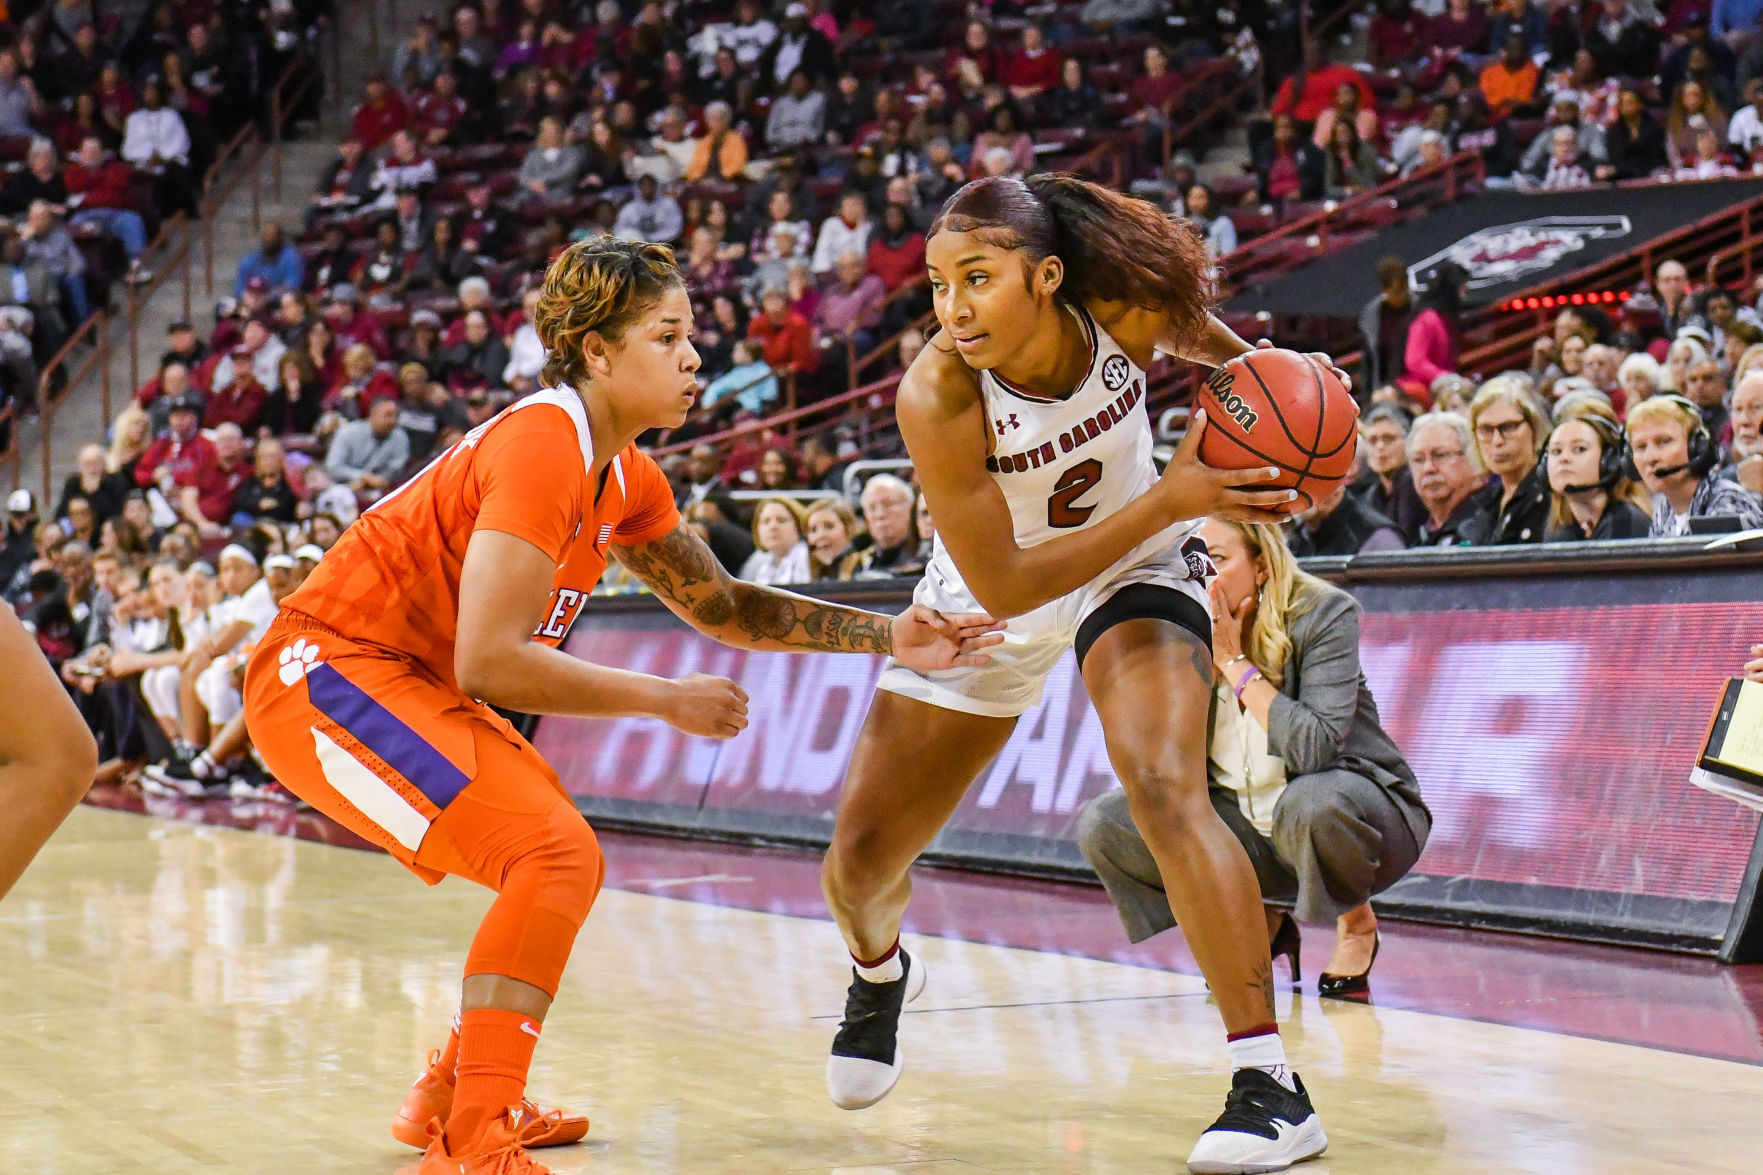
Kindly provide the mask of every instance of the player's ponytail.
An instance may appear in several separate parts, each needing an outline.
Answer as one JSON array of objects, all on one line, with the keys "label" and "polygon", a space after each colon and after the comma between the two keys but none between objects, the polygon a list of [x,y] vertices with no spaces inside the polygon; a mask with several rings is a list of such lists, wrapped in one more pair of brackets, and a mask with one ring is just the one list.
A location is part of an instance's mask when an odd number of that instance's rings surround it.
[{"label": "player's ponytail", "polygon": [[541,377],[548,386],[578,386],[588,379],[583,350],[587,334],[596,333],[614,343],[673,287],[683,281],[672,250],[666,245],[593,236],[570,245],[549,265],[533,315],[533,326],[548,353]]},{"label": "player's ponytail", "polygon": [[1193,338],[1203,328],[1215,298],[1215,267],[1201,237],[1189,222],[1172,219],[1150,203],[1066,173],[1049,173],[1024,179],[989,177],[968,183],[951,197],[933,223],[926,239],[945,229],[958,232],[978,232],[1000,247],[1025,250],[1032,266],[1047,256],[1058,256],[1065,266],[1059,298],[1076,304],[1116,300],[1166,315],[1179,341]]}]

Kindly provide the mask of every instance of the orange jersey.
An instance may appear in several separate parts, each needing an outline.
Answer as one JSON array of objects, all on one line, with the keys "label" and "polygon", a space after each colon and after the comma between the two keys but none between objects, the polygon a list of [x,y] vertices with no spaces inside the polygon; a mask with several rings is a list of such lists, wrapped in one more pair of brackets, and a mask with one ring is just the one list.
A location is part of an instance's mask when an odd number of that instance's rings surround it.
[{"label": "orange jersey", "polygon": [[537,546],[559,564],[545,618],[532,639],[556,647],[605,569],[608,544],[639,545],[665,535],[680,522],[669,485],[654,460],[631,445],[614,457],[596,502],[592,477],[593,447],[585,411],[578,396],[570,390],[545,390],[526,398],[466,435],[406,484],[368,509],[282,606],[344,636],[414,662],[455,691],[454,664],[462,564],[471,535],[478,527],[512,534]]}]

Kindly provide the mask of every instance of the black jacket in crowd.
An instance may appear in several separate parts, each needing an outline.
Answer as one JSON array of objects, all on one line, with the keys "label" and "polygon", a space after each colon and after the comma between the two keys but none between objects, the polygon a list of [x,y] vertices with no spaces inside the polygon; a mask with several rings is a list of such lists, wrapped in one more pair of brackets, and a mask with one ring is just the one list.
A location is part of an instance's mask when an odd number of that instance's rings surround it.
[{"label": "black jacket in crowd", "polygon": [[1589,537],[1575,521],[1550,530],[1547,537],[1548,542],[1569,542],[1626,539],[1644,539],[1650,537],[1651,516],[1627,501],[1612,497]]},{"label": "black jacket in crowd", "polygon": [[1531,471],[1522,481],[1504,509],[1500,504],[1502,485],[1496,478],[1479,496],[1480,507],[1468,533],[1468,541],[1476,545],[1506,545],[1543,542],[1548,531],[1552,494],[1547,478],[1545,462],[1539,459]]},{"label": "black jacket in crowd", "polygon": [[1393,521],[1349,493],[1331,513],[1312,528],[1301,521],[1294,526],[1288,541],[1293,554],[1299,556],[1349,556],[1368,551],[1397,550],[1407,547],[1406,539]]}]

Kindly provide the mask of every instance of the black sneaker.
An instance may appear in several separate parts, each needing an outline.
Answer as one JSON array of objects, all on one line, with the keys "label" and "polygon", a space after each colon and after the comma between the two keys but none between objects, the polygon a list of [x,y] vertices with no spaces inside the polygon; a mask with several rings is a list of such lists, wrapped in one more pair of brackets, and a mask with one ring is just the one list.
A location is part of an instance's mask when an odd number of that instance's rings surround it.
[{"label": "black sneaker", "polygon": [[160,764],[149,765],[143,769],[143,787],[156,786],[162,794],[175,794],[187,797],[202,797],[213,791],[225,792],[227,773],[224,767],[217,767],[206,776],[198,775],[194,767],[195,757],[174,756],[171,760]]},{"label": "black sneaker", "polygon": [[899,981],[869,982],[858,976],[854,970],[841,1025],[832,1045],[826,1072],[829,1094],[836,1105],[849,1111],[874,1105],[889,1093],[903,1072],[903,1058],[897,1042],[898,1023],[904,1004],[917,998],[925,988],[925,969],[902,950],[899,955],[904,973]]},{"label": "black sneaker", "polygon": [[1328,1142],[1303,1084],[1295,1073],[1291,1074],[1296,1090],[1289,1090],[1263,1068],[1245,1068],[1236,1070],[1224,1113],[1201,1135],[1187,1161],[1189,1171],[1195,1175],[1231,1175],[1281,1171],[1294,1164],[1323,1154]]}]

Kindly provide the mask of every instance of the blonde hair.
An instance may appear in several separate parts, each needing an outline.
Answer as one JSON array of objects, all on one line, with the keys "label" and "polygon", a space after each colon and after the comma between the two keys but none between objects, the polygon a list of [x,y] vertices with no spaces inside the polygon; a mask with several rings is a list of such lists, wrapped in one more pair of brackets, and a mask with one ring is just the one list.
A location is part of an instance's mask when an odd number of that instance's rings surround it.
[{"label": "blonde hair", "polygon": [[1280,686],[1293,648],[1288,631],[1291,621],[1309,611],[1327,586],[1321,580],[1301,570],[1290,552],[1281,529],[1266,523],[1247,523],[1225,519],[1213,519],[1235,530],[1242,538],[1252,560],[1265,573],[1253,624],[1244,642],[1244,651],[1272,684]]},{"label": "blonde hair", "polygon": [[[1548,433],[1548,421],[1531,392],[1529,382],[1524,376],[1514,373],[1506,373],[1492,378],[1479,389],[1469,403],[1467,414],[1472,436],[1480,415],[1495,404],[1504,403],[1516,408],[1532,430],[1534,446],[1540,451]],[[1486,463],[1479,452],[1479,439],[1474,439],[1478,459],[1485,468]]]},{"label": "blonde hair", "polygon": [[[815,514],[829,510],[838,517],[845,531],[848,543],[852,542],[862,531],[860,520],[850,504],[841,498],[829,497],[813,502],[803,513],[803,537],[807,536],[807,524]],[[810,545],[809,551],[811,577],[818,578],[835,565],[822,562]],[[848,552],[840,557],[842,561],[856,552]]]},{"label": "blonde hair", "polygon": [[1687,401],[1675,395],[1663,395],[1650,398],[1630,408],[1626,418],[1627,432],[1631,437],[1635,426],[1645,424],[1675,423],[1685,428],[1686,436],[1704,425],[1700,413]]},{"label": "blonde hair", "polygon": [[106,456],[106,465],[109,472],[116,473],[128,462],[140,456],[152,441],[151,428],[139,443],[131,443],[128,437],[134,425],[145,420],[150,421],[150,414],[138,403],[130,402],[118,412],[113,422],[113,437]]},{"label": "blonde hair", "polygon": [[1740,357],[1733,370],[1732,380],[1734,387],[1752,365],[1763,359],[1763,342],[1751,344],[1741,353]]},{"label": "blonde hair", "polygon": [[613,343],[672,287],[683,283],[672,248],[661,244],[594,236],[571,244],[549,265],[532,317],[534,328],[548,354],[541,377],[549,386],[577,386],[589,379],[583,351],[587,335],[594,332]]},{"label": "blonde hair", "polygon": [[797,528],[799,540],[805,540],[807,531],[807,511],[794,499],[783,497],[772,497],[760,501],[754,511],[751,526],[752,537],[756,547],[763,549],[759,534],[761,517],[766,508],[775,504],[784,507],[792,518]]}]

